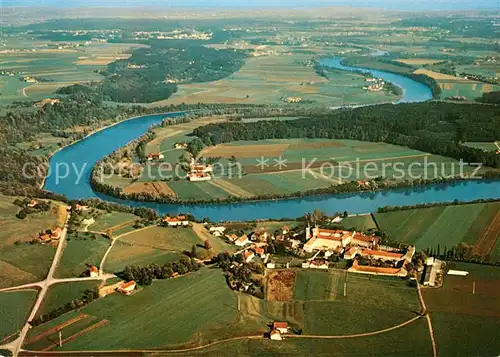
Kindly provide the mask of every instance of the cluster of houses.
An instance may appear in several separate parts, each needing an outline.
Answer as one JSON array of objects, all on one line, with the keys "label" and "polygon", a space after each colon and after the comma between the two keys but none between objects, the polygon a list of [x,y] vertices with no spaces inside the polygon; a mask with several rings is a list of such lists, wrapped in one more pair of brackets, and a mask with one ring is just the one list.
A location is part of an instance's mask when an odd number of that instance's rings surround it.
[{"label": "cluster of houses", "polygon": [[192,159],[190,164],[189,166],[190,170],[186,178],[190,181],[196,182],[201,181],[208,181],[212,179],[212,174],[213,170],[212,165],[199,163]]},{"label": "cluster of houses", "polygon": [[39,237],[39,241],[43,244],[54,242],[58,241],[60,238],[63,231],[61,228],[57,227],[58,228],[55,228],[40,234]]},{"label": "cluster of houses", "polygon": [[374,83],[367,86],[364,86],[363,89],[366,90],[374,92],[382,91],[384,89],[385,81],[379,78],[367,78],[366,77],[365,82]]},{"label": "cluster of houses", "polygon": [[300,97],[285,97],[281,100],[287,103],[300,103],[304,100]]}]

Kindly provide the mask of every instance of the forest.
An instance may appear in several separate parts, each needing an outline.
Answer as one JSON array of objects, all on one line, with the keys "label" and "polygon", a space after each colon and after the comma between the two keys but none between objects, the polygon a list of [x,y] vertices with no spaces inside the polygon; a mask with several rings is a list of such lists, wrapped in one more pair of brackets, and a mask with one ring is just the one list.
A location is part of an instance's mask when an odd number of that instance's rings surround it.
[{"label": "forest", "polygon": [[213,124],[195,129],[193,133],[207,145],[215,145],[240,140],[252,140],[300,138],[314,138],[347,139],[389,143],[453,158],[467,162],[479,162],[491,167],[500,168],[500,156],[495,153],[468,147],[460,144],[467,141],[491,142],[500,139],[500,108],[478,104],[454,104],[438,102],[427,102],[395,105],[389,104],[351,109],[342,109],[329,114],[289,121],[263,121],[248,123],[227,123]]},{"label": "forest", "polygon": [[62,88],[57,92],[61,94],[67,94],[96,97],[100,100],[124,103],[149,103],[169,98],[177,91],[179,83],[205,82],[218,80],[226,77],[237,71],[244,65],[247,54],[242,51],[221,50],[209,48],[197,44],[185,43],[188,41],[146,41],[151,47],[136,49],[129,59],[118,60],[109,64],[106,69],[100,72],[105,78],[101,83],[93,83],[89,85],[78,85]]}]

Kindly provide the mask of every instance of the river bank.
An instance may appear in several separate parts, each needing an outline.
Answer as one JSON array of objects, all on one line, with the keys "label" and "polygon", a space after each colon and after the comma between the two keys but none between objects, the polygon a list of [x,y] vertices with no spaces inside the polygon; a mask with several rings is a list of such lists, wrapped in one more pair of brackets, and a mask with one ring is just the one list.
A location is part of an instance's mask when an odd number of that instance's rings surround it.
[{"label": "river bank", "polygon": [[[306,212],[310,212],[317,208],[327,213],[342,212],[346,210],[352,213],[374,212],[381,206],[399,206],[459,200],[468,201],[483,199],[500,198],[500,181],[480,181],[476,180],[434,184],[416,187],[394,188],[387,190],[330,194],[322,193],[312,196],[302,194],[298,197],[275,200],[266,200],[247,202],[206,203],[200,204],[146,202],[122,199],[93,191],[90,181],[91,171],[96,162],[145,133],[153,125],[159,124],[165,118],[165,114],[147,116],[134,120],[129,120],[116,123],[106,130],[102,129],[53,155],[50,161],[51,169],[56,169],[57,163],[68,162],[83,168],[80,175],[70,171],[64,179],[48,178],[45,185],[45,189],[62,194],[71,199],[96,198],[135,207],[146,207],[154,209],[160,214],[190,213],[196,217],[208,217],[214,221],[225,220],[246,220],[291,217],[298,217]],[[400,77],[402,85],[406,86],[403,101],[423,101],[433,98],[430,89],[422,84],[405,77]]]}]

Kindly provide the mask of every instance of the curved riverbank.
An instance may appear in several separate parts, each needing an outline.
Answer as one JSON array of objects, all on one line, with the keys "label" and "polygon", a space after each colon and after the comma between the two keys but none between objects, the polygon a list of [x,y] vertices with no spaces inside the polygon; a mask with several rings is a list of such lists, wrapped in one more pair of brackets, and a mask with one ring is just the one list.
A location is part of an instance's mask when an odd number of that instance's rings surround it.
[{"label": "curved riverbank", "polygon": [[[92,169],[96,162],[145,133],[152,125],[159,124],[165,117],[178,115],[180,113],[169,113],[171,114],[151,115],[116,123],[111,127],[99,131],[55,153],[50,160],[51,173],[46,180],[45,189],[64,195],[70,199],[97,198],[131,206],[142,206],[154,209],[161,214],[168,213],[190,213],[199,218],[208,217],[214,220],[248,220],[272,218],[297,217],[316,208],[331,214],[346,210],[352,213],[371,212],[382,206],[398,206],[459,200],[468,201],[483,199],[500,198],[500,181],[463,181],[406,188],[399,188],[374,192],[370,191],[351,193],[330,194],[320,193],[316,196],[292,198],[254,202],[205,204],[155,203],[126,200],[95,192],[90,185],[90,177]],[[431,89],[406,77],[391,78],[394,74],[373,71],[373,75],[383,78],[405,89],[402,102],[416,102],[432,99]],[[340,60],[336,60],[338,65],[342,66]]]}]

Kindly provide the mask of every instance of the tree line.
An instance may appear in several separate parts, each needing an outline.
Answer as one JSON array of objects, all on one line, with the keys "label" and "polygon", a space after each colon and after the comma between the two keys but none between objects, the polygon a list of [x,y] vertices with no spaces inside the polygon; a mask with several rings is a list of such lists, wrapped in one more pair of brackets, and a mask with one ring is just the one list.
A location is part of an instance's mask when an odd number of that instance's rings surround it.
[{"label": "tree line", "polygon": [[199,270],[200,266],[194,259],[190,259],[186,257],[182,257],[178,262],[170,262],[163,265],[153,264],[143,267],[132,265],[133,266],[128,266],[120,273],[118,275],[127,281],[135,281],[140,285],[145,286],[150,285],[154,279],[167,279],[172,277],[175,273],[182,275]]}]

